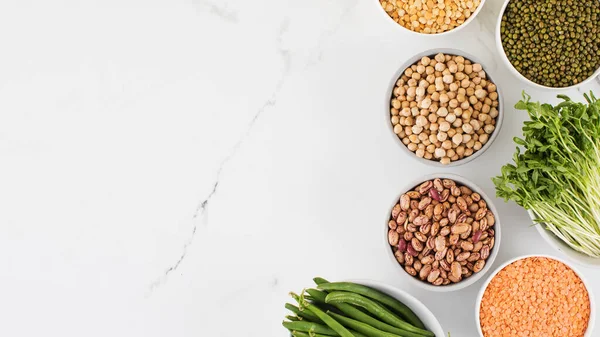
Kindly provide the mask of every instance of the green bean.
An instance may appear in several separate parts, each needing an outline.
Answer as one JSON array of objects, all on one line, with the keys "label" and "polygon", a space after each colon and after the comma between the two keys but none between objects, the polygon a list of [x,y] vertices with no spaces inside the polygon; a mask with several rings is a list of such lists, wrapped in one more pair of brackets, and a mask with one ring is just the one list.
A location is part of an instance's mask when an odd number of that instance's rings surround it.
[{"label": "green bean", "polygon": [[302,317],[305,320],[307,320],[311,322],[322,323],[322,321],[316,316],[310,312],[309,312],[305,310],[301,310],[297,307],[289,303],[285,303],[285,308],[291,311],[298,316]]},{"label": "green bean", "polygon": [[356,337],[352,333],[348,331],[345,327],[335,320],[330,316],[315,305],[307,301],[303,298],[293,293],[291,295],[299,302],[300,306],[311,312],[324,322],[328,327],[332,329],[336,332],[342,337]]},{"label": "green bean", "polygon": [[325,301],[327,294],[327,293],[320,291],[316,289],[307,289],[306,291],[310,296],[305,297],[305,299],[309,299],[313,301],[319,307],[325,311],[331,311],[341,313],[335,306],[326,303]]},{"label": "green bean", "polygon": [[421,329],[425,329],[425,326],[417,316],[409,307],[392,297],[379,291],[363,285],[347,282],[336,282],[332,283],[327,283],[319,284],[317,288],[327,291],[346,291],[360,294],[377,301],[389,307],[407,319],[407,321],[416,327]]},{"label": "green bean", "polygon": [[328,337],[330,336],[320,334],[312,333],[314,334],[310,334],[303,332],[297,331],[293,330],[295,331],[291,331],[292,336],[297,337]]},{"label": "green bean", "polygon": [[379,319],[389,324],[407,331],[418,333],[424,336],[428,336],[432,337],[435,335],[429,331],[415,327],[401,319],[382,305],[368,298],[355,293],[338,291],[333,292],[328,294],[325,301],[332,304],[341,303],[346,303],[365,308],[370,313]]},{"label": "green bean", "polygon": [[306,292],[315,300],[319,302],[326,303],[326,299],[327,293],[324,292],[316,289],[307,289]]},{"label": "green bean", "polygon": [[308,332],[318,333],[330,336],[338,336],[338,334],[332,329],[327,326],[310,322],[299,321],[289,322],[284,322],[282,323],[285,328],[291,331],[295,331]]},{"label": "green bean", "polygon": [[[292,336],[297,337],[331,337],[331,336],[315,333],[310,332],[310,333],[293,330],[291,332]],[[369,337],[353,330],[349,330],[354,336],[359,337]]]},{"label": "green bean", "polygon": [[313,282],[314,280],[315,284],[319,285],[321,284],[328,283],[330,282],[320,277],[315,277],[314,279],[313,277]]},{"label": "green bean", "polygon": [[335,305],[341,312],[347,316],[363,323],[365,323],[377,329],[406,337],[423,337],[423,335],[419,333],[414,332],[395,327],[391,325],[385,323],[367,314],[359,309],[365,310],[360,307],[355,307],[349,304],[345,303],[339,303]]},{"label": "green bean", "polygon": [[302,318],[295,316],[287,315],[284,317],[290,321],[302,321]]},{"label": "green bean", "polygon": [[332,317],[341,323],[350,328],[354,329],[371,337],[398,337],[399,335],[394,334],[387,332],[379,330],[369,325],[334,313],[329,313]]}]

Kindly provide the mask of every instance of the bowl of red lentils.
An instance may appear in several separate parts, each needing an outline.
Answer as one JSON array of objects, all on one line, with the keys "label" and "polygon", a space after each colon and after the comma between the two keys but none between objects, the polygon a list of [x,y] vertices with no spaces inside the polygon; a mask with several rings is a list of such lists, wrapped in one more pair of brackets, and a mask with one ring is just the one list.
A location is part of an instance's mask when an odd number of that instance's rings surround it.
[{"label": "bowl of red lentils", "polygon": [[485,0],[378,0],[376,3],[378,10],[387,21],[403,30],[416,34],[425,35],[446,35],[458,31],[463,28],[473,20],[480,11],[484,4]]},{"label": "bowl of red lentils", "polygon": [[476,317],[479,335],[483,337],[523,336],[534,337],[591,337],[596,315],[595,303],[589,285],[578,271],[567,262],[558,258],[545,255],[528,255],[512,259],[498,268],[483,285],[476,302]]},{"label": "bowl of red lentils", "polygon": [[503,120],[503,105],[500,91],[484,65],[474,57],[464,52],[452,49],[432,49],[415,55],[402,64],[392,78],[385,97],[387,123],[392,134],[404,152],[424,163],[438,167],[448,167],[461,165],[473,160],[483,154],[491,145],[499,133]]}]

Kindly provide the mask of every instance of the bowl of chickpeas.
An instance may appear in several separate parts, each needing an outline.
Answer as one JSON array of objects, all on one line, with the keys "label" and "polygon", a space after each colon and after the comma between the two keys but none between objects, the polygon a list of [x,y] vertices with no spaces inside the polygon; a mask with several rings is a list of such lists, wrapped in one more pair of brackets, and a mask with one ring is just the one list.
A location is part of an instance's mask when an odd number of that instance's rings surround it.
[{"label": "bowl of chickpeas", "polygon": [[450,49],[436,49],[422,52],[408,59],[393,76],[386,95],[386,115],[389,128],[402,150],[424,163],[439,167],[451,167],[467,163],[482,155],[491,145],[501,130],[503,118],[503,107],[501,93],[489,73],[476,58],[461,51]]}]

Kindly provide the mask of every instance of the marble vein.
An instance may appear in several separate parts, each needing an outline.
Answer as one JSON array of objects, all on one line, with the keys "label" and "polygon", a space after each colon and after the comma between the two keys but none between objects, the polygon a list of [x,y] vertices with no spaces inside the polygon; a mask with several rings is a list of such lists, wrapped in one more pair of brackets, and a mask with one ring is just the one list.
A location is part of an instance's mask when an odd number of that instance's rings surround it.
[{"label": "marble vein", "polygon": [[227,4],[217,4],[211,1],[207,0],[194,0],[193,3],[196,7],[198,9],[202,8],[206,9],[209,13],[214,15],[220,18],[224,21],[231,23],[238,23],[239,21],[237,12],[228,8]]},{"label": "marble vein", "polygon": [[327,29],[319,36],[317,45],[313,54],[310,58],[307,65],[309,66],[318,64],[322,60],[323,54],[323,46],[331,36],[332,36],[339,30],[343,23],[345,18],[356,8],[360,1],[356,0],[347,2],[345,1],[343,2],[348,4],[347,5],[342,12],[335,21],[331,28]]},{"label": "marble vein", "polygon": [[212,199],[217,192],[222,174],[227,165],[236,154],[250,134],[254,126],[261,116],[266,110],[275,106],[277,102],[277,97],[287,80],[288,76],[291,71],[291,52],[283,47],[283,37],[287,31],[289,26],[289,20],[285,19],[281,25],[277,34],[277,52],[283,63],[283,69],[274,89],[270,97],[259,107],[234,146],[231,149],[225,158],[220,162],[212,189],[206,198],[200,201],[193,216],[192,221],[193,225],[192,230],[188,238],[185,242],[181,254],[175,263],[174,263],[165,270],[162,276],[155,280],[150,286],[150,292],[166,282],[167,278],[172,272],[176,271],[184,260],[190,247],[192,244],[198,228],[197,220],[204,216]]}]

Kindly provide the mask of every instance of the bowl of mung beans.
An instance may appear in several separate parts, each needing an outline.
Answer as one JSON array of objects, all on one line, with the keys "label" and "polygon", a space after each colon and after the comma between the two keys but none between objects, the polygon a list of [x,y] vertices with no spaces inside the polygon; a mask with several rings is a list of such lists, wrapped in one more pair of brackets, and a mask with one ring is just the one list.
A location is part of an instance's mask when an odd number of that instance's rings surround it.
[{"label": "bowl of mung beans", "polygon": [[385,97],[387,123],[394,138],[404,152],[424,163],[438,167],[449,167],[461,165],[477,158],[489,148],[499,133],[503,122],[503,111],[502,96],[491,75],[478,59],[461,51],[450,49],[432,49],[415,55],[402,64],[392,78]]},{"label": "bowl of mung beans", "polygon": [[496,44],[503,61],[515,76],[537,88],[558,90],[574,88],[590,82],[600,74],[600,0],[505,0],[497,22],[496,33]]},{"label": "bowl of mung beans", "polygon": [[474,20],[476,16],[480,11],[486,0],[375,0],[374,2],[382,16],[387,21],[403,30],[414,34],[425,35],[433,35],[437,36],[450,34],[458,31]]},{"label": "bowl of mung beans", "polygon": [[431,174],[412,181],[401,190],[402,194],[394,200],[385,220],[385,250],[392,263],[402,276],[415,285],[427,290],[439,292],[447,292],[462,289],[476,282],[491,268],[499,250],[501,235],[500,223],[497,211],[491,200],[477,185],[465,178],[454,174]]},{"label": "bowl of mung beans", "polygon": [[596,310],[594,298],[590,286],[579,271],[562,259],[545,255],[536,254],[517,257],[508,261],[499,267],[487,280],[482,287],[476,300],[475,313],[479,336],[484,337],[522,336],[559,337],[591,337],[595,322]]}]

